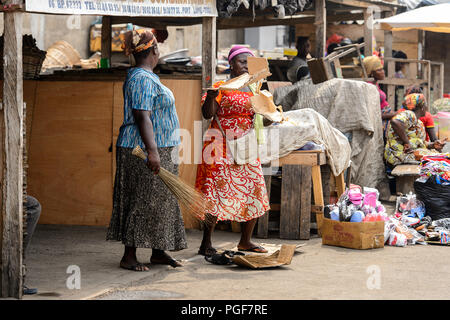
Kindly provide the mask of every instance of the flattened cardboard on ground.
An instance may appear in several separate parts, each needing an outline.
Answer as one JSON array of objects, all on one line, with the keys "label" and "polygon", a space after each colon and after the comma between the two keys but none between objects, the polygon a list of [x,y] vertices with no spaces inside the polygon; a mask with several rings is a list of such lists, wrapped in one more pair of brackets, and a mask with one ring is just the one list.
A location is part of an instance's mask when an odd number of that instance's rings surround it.
[{"label": "flattened cardboard on ground", "polygon": [[269,255],[254,254],[242,256],[233,256],[233,262],[240,266],[247,267],[253,269],[269,268],[273,267],[277,267],[290,264],[295,251],[298,245],[289,245],[283,244],[280,249]]},{"label": "flattened cardboard on ground", "polygon": [[384,247],[384,221],[366,222],[357,223],[355,222],[342,222],[324,218],[323,219],[321,227],[322,239],[322,244],[357,249],[367,249],[380,248]]}]

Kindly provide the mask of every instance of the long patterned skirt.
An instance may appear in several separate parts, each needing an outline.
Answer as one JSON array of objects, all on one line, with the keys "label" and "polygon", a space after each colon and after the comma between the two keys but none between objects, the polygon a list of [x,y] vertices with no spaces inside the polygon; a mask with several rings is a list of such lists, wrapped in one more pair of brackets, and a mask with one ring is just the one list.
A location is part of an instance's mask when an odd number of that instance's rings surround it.
[{"label": "long patterned skirt", "polygon": [[[259,159],[253,162],[242,165],[235,164],[227,147],[225,139],[219,137],[211,142],[205,142],[203,149],[203,153],[204,161],[198,166],[197,171],[196,188],[202,192],[206,199],[207,212],[216,217],[218,221],[228,220],[239,222],[245,222],[260,217],[266,213],[270,208],[263,172]],[[213,150],[210,158],[208,154],[207,149]],[[215,120],[211,126],[216,127]]]},{"label": "long patterned skirt", "polygon": [[[149,170],[144,161],[131,154],[132,148],[117,147],[117,165],[114,188],[113,203],[113,210],[107,234],[107,240],[122,241],[123,245],[139,248],[150,248],[164,250],[175,251],[187,248],[186,238],[183,219],[176,199],[160,179]],[[173,162],[171,158],[172,150],[176,147],[158,148],[162,167],[173,173],[178,175],[178,165]]]}]

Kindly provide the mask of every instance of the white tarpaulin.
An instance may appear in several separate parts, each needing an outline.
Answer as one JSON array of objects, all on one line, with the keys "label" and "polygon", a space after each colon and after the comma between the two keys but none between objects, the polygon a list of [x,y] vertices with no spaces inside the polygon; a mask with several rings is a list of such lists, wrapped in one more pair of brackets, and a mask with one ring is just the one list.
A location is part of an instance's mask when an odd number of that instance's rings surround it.
[{"label": "white tarpaulin", "polygon": [[171,17],[198,17],[217,16],[216,0],[27,0],[25,4],[25,10],[29,12],[35,12],[59,14],[82,15],[98,15],[121,16],[148,16]]},{"label": "white tarpaulin", "polygon": [[379,25],[383,30],[401,31],[413,29],[418,29],[428,31],[446,33],[450,33],[450,3],[441,4],[423,7],[390,17],[381,19],[375,21],[375,25]]},{"label": "white tarpaulin", "polygon": [[351,137],[351,182],[361,186],[377,188],[383,199],[390,195],[383,159],[384,147],[379,93],[375,86],[366,82],[335,78],[319,84],[314,85],[310,79],[299,81],[293,85],[277,88],[274,93],[274,101],[276,105],[282,105],[284,111],[310,108],[316,111],[326,118],[332,126]]}]

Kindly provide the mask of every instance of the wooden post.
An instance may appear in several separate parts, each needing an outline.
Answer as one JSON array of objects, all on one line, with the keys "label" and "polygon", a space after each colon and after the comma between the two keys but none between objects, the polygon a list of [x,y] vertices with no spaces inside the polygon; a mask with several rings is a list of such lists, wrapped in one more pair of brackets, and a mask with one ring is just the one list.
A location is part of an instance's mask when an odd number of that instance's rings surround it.
[{"label": "wooden post", "polygon": [[[1,297],[22,298],[22,291],[23,233],[23,192],[23,112],[23,82],[22,49],[22,25],[23,17],[22,12],[16,11],[4,12],[4,51],[3,55],[4,67],[3,99],[2,118],[2,168],[3,166],[1,205],[2,212],[1,249]],[[9,0],[5,4],[24,4],[19,0]]]},{"label": "wooden post", "polygon": [[103,16],[102,18],[102,22],[101,43],[101,58],[106,58],[108,59],[110,64],[111,64],[111,44],[112,38],[111,17],[109,16]]},{"label": "wooden post", "polygon": [[[259,238],[268,238],[269,222],[269,215],[270,211],[267,211],[264,215],[259,218],[258,217],[257,230],[257,235],[255,235]],[[270,175],[266,175],[264,176],[267,193],[268,198],[270,203],[271,184],[271,177],[272,179],[271,173]],[[269,165],[263,165],[263,167],[270,168],[272,171],[271,163],[267,164]]]},{"label": "wooden post", "polygon": [[326,12],[326,4],[325,0],[315,0],[315,20],[314,24],[316,29],[315,31],[316,39],[316,51],[315,53],[317,58],[325,57],[326,49],[326,25],[327,21]]},{"label": "wooden post", "polygon": [[311,199],[311,166],[305,165],[288,165],[283,165],[280,217],[280,239],[299,239],[306,240],[310,238]]},{"label": "wooden post", "polygon": [[364,14],[364,40],[365,44],[364,51],[364,55],[365,57],[370,56],[372,56],[374,50],[373,41],[373,7],[369,7],[365,9]]},{"label": "wooden post", "polygon": [[202,88],[207,88],[211,86],[215,79],[216,69],[216,17],[204,17],[202,23]]},{"label": "wooden post", "polygon": [[[384,58],[392,58],[393,42],[393,34],[391,30],[384,30]],[[395,85],[387,85],[387,100],[389,104],[393,110],[397,110],[395,98],[395,92],[396,88]],[[389,77],[394,77],[395,69],[395,65],[392,69],[393,63],[385,63],[386,69],[386,77],[391,78]],[[392,16],[392,12],[383,13],[385,18]]]},{"label": "wooden post", "polygon": [[[217,43],[216,34],[216,17],[204,17],[202,20],[202,89],[209,88],[215,82],[216,68],[216,47]],[[209,126],[210,120],[205,120],[204,118],[202,128],[203,126],[203,134]]]}]

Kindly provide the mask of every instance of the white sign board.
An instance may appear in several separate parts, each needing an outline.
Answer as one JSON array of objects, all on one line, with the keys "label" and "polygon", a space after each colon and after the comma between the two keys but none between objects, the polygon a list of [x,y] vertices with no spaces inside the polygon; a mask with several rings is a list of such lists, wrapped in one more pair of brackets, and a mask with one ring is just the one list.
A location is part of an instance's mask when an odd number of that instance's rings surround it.
[{"label": "white sign board", "polygon": [[25,7],[27,12],[35,12],[61,14],[82,15],[98,15],[121,16],[148,16],[171,17],[206,17],[217,16],[216,0],[26,0]]}]

